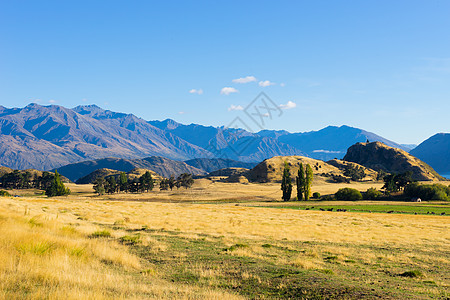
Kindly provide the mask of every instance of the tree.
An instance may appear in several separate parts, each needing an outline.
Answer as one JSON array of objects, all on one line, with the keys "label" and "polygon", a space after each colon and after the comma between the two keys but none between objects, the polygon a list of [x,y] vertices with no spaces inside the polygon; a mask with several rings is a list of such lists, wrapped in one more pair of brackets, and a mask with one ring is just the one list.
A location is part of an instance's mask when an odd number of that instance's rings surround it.
[{"label": "tree", "polygon": [[121,172],[119,178],[119,185],[120,191],[124,191],[127,192],[128,190],[128,179],[125,173],[123,172]]},{"label": "tree", "polygon": [[168,179],[164,178],[163,178],[160,183],[160,186],[159,187],[161,191],[166,190],[168,190],[169,185],[168,184]]},{"label": "tree", "polygon": [[308,163],[306,166],[305,175],[306,173],[304,192],[304,198],[305,200],[309,200],[311,193],[311,187],[313,179],[313,171],[310,165]]},{"label": "tree", "polygon": [[288,164],[285,160],[284,167],[284,168],[281,185],[282,195],[282,199],[285,201],[289,201],[291,197],[292,189],[292,184],[290,174],[290,169]]},{"label": "tree", "polygon": [[100,177],[101,178],[97,178],[94,182],[94,184],[93,188],[96,193],[101,196],[102,195],[105,193],[105,182],[104,178]]},{"label": "tree", "polygon": [[170,178],[168,180],[169,187],[171,191],[172,191],[172,190],[175,186],[176,185],[176,181],[174,177],[175,176],[170,176]]},{"label": "tree", "polygon": [[190,188],[193,184],[194,183],[194,179],[192,178],[192,174],[187,173],[183,173],[176,179],[181,182],[181,186],[185,187],[186,189]]},{"label": "tree", "polygon": [[147,171],[140,177],[141,189],[146,191],[147,192],[153,190],[154,185],[154,181],[150,172],[148,171]]},{"label": "tree", "polygon": [[113,194],[117,192],[118,186],[114,177],[115,176],[111,176],[107,178],[106,183],[105,189],[106,193],[111,194]]},{"label": "tree", "polygon": [[70,194],[70,190],[64,186],[63,182],[62,182],[59,174],[56,170],[55,172],[54,179],[46,190],[45,192],[48,197],[59,196],[67,195]]},{"label": "tree", "polygon": [[297,193],[297,199],[299,200],[303,200],[303,196],[305,191],[305,185],[306,181],[304,169],[302,162],[300,165],[298,172],[298,176],[296,177]]}]

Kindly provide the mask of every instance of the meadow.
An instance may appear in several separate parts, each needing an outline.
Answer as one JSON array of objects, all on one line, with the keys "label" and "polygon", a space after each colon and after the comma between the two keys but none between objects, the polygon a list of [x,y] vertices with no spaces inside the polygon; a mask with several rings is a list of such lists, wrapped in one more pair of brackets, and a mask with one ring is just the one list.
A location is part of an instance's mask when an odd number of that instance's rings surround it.
[{"label": "meadow", "polygon": [[[11,192],[19,197],[0,197],[0,298],[74,298],[241,299],[278,299],[282,298],[331,299],[447,299],[450,295],[450,204],[426,202],[421,203],[378,201],[344,202],[281,202],[279,184],[253,184],[223,183],[198,179],[193,188],[143,194],[123,194],[95,196],[90,185],[70,185],[72,196],[48,198],[33,190]],[[341,188],[340,184],[327,184],[317,181],[312,189],[323,194]],[[367,183],[356,183],[351,186],[363,190],[376,185]],[[348,210],[337,212],[338,207]]]}]

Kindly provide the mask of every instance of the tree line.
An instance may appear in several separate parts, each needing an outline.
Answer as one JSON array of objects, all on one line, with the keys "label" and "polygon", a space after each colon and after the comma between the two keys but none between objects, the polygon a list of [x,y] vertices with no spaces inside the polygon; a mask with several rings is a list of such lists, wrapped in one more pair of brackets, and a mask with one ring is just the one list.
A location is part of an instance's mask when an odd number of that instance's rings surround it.
[{"label": "tree line", "polygon": [[[311,195],[311,187],[313,179],[313,172],[312,168],[308,163],[305,168],[301,162],[300,164],[296,179],[297,193],[297,200],[309,200]],[[289,164],[285,161],[281,184],[282,196],[282,200],[287,201],[291,200],[292,188],[293,190],[292,179],[290,173],[290,169]]]},{"label": "tree line", "polygon": [[46,171],[41,174],[43,175],[34,174],[28,171],[22,172],[18,170],[14,170],[14,171],[7,173],[0,177],[0,187],[6,189],[35,189],[44,190],[46,195],[50,197],[66,195],[70,193],[70,190],[64,186],[60,174],[56,171],[52,173]]},{"label": "tree line", "polygon": [[[125,172],[121,172],[116,180],[116,176],[112,176],[97,178],[94,182],[93,190],[100,195],[107,194],[111,194],[123,192],[128,193],[142,193],[152,191],[156,184],[156,180],[152,176],[150,172],[146,171],[142,176],[134,178],[128,178]],[[171,191],[174,187],[178,188],[182,187],[189,188],[193,185],[194,181],[192,174],[184,173],[175,179],[174,175],[169,178],[163,178],[159,183],[159,188],[161,191],[170,189]]]}]

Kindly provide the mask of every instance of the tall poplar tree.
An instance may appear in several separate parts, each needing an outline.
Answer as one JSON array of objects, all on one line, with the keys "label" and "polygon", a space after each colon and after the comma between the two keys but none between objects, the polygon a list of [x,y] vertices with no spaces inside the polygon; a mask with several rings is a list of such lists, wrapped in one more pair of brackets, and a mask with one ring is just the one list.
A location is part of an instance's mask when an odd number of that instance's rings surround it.
[{"label": "tall poplar tree", "polygon": [[289,166],[287,162],[285,162],[284,165],[284,169],[283,173],[281,186],[282,194],[282,199],[285,201],[289,201],[291,197],[292,189],[292,184],[290,174],[290,170]]},{"label": "tall poplar tree", "polygon": [[304,190],[305,200],[309,200],[311,193],[311,187],[313,179],[313,171],[310,165],[308,163],[306,166],[305,174],[306,172],[305,183],[305,188]]},{"label": "tall poplar tree", "polygon": [[297,199],[299,200],[303,200],[304,197],[303,197],[305,189],[305,183],[306,183],[304,167],[303,168],[303,163],[300,163],[300,166],[298,172],[298,176],[296,177],[297,193]]}]

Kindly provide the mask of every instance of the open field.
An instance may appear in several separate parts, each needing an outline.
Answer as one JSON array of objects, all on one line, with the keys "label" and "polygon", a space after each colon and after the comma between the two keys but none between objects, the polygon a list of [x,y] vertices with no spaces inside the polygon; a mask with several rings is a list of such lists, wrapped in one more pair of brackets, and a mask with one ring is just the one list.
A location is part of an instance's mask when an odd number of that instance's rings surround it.
[{"label": "open field", "polygon": [[[12,191],[22,197],[0,197],[0,298],[61,298],[70,294],[74,298],[185,298],[189,299],[272,298],[338,299],[359,298],[411,299],[448,298],[450,294],[450,216],[412,214],[420,208],[450,210],[447,203],[412,203],[369,201],[359,202],[280,202],[279,184],[227,184],[198,179],[193,189],[135,195],[120,194],[98,197],[93,194],[90,186],[69,185],[74,194],[67,197],[46,198],[35,191]],[[317,184],[312,189],[325,195],[332,187],[335,192],[341,185]],[[348,207],[351,211],[346,212],[307,210],[313,208]],[[375,213],[376,209],[383,211],[384,207],[410,213]],[[360,183],[350,185],[364,191],[375,184]],[[361,213],[356,211],[370,207],[373,213]]]}]

